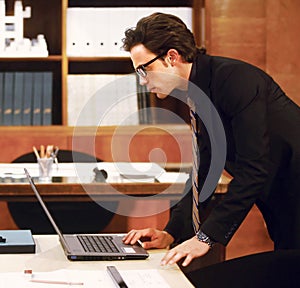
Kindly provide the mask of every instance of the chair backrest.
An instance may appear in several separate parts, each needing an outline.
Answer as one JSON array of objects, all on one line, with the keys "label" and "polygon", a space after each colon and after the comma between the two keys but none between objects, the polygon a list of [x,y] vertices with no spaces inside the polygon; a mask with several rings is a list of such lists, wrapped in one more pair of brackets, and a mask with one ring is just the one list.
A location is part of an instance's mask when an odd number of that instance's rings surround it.
[{"label": "chair backrest", "polygon": [[[78,162],[80,163],[85,162],[102,162],[102,160],[92,155],[83,152],[68,150],[59,150],[58,153],[57,157],[59,162],[63,162],[67,163]],[[37,162],[35,154],[33,152],[29,152],[18,157],[11,162],[16,163],[33,163]]]},{"label": "chair backrest", "polygon": [[[105,209],[95,202],[51,202],[53,201],[47,203],[48,208],[53,214],[63,233],[97,233],[102,231],[109,223],[113,217],[114,213]],[[20,229],[31,229],[34,234],[53,234],[54,230],[46,216],[42,210],[38,202],[14,202],[12,201],[7,203],[9,210],[14,221]],[[68,150],[59,150],[57,157],[59,162],[63,162],[67,163],[74,162],[85,162],[89,163],[97,161],[98,162],[102,162],[100,159],[88,154],[80,152]],[[34,163],[37,161],[34,153],[30,152],[19,157],[12,161],[14,163]],[[115,201],[110,203],[110,205],[115,212],[119,203]]]}]

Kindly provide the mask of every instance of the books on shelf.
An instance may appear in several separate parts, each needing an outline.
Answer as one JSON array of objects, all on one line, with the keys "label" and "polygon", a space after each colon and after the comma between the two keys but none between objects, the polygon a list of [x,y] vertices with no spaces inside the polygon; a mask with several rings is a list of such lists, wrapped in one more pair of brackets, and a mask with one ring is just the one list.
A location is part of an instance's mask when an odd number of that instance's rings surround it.
[{"label": "books on shelf", "polygon": [[42,99],[42,111],[41,109],[42,117],[42,124],[45,125],[51,125],[52,123],[52,87],[53,77],[52,72],[43,72]]},{"label": "books on shelf", "polygon": [[41,125],[42,123],[41,113],[42,105],[42,84],[43,78],[42,73],[34,73],[33,81],[33,85],[32,110],[32,125],[36,126],[37,125]]},{"label": "books on shelf", "polygon": [[21,125],[22,123],[22,109],[23,95],[24,75],[22,72],[15,72],[15,77],[14,82],[15,82],[13,86],[14,87],[13,96],[12,98],[14,102],[13,105],[13,120],[12,118],[13,125]]},{"label": "books on shelf", "polygon": [[33,73],[31,72],[24,72],[24,80],[23,101],[23,115],[22,122],[23,120],[23,125],[30,125],[33,123],[31,122],[32,116],[32,109],[31,105],[32,101],[33,81]]},{"label": "books on shelf", "polygon": [[67,75],[68,93],[68,126],[95,126],[118,125],[135,125],[139,124],[136,84],[136,76],[133,74],[126,75],[114,74],[109,74],[91,75],[87,74],[79,75]]},{"label": "books on shelf", "polygon": [[12,125],[12,121],[13,101],[13,87],[14,83],[13,82],[13,78],[14,74],[11,72],[6,72],[4,73],[3,82],[3,110],[2,119],[3,125],[7,126],[8,125]]},{"label": "books on shelf", "polygon": [[0,125],[4,126],[31,125],[52,125],[52,98],[53,72],[46,71],[36,72],[24,72],[17,71],[15,72],[0,72],[0,101],[1,105],[0,116]]},{"label": "books on shelf", "polygon": [[190,30],[192,30],[192,7],[103,7],[71,7],[67,9],[66,37],[67,55],[70,56],[122,56],[129,57],[128,52],[122,51],[122,40],[125,36],[125,30],[136,26],[136,24],[140,18],[147,16],[155,12],[160,12],[173,14],[181,18]]}]

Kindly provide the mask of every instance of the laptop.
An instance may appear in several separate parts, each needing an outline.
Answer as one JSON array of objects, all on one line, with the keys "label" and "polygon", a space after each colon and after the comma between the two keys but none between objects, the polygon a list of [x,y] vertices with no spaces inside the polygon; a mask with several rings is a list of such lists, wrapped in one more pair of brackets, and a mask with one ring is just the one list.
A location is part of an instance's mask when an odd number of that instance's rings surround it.
[{"label": "laptop", "polygon": [[147,251],[139,243],[132,245],[125,245],[122,240],[124,234],[63,234],[58,227],[40,195],[34,182],[27,169],[23,168],[28,179],[32,189],[52,225],[59,237],[60,242],[68,259],[74,261],[84,261],[107,260],[132,260],[145,259],[150,256]]}]

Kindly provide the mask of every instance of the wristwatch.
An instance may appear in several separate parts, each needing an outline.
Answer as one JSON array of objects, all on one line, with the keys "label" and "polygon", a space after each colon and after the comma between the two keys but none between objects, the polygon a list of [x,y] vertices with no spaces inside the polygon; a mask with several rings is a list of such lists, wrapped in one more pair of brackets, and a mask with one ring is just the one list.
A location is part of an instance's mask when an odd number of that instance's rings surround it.
[{"label": "wristwatch", "polygon": [[215,242],[208,237],[210,236],[207,236],[204,232],[203,233],[200,229],[196,234],[198,240],[209,245],[210,249],[211,248],[214,246]]}]

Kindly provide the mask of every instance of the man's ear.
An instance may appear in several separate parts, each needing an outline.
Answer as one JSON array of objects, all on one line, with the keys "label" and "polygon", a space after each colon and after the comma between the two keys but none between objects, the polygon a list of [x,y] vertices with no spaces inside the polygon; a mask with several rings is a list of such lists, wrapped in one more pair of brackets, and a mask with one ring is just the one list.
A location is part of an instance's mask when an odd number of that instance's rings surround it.
[{"label": "man's ear", "polygon": [[171,66],[175,66],[174,65],[180,58],[181,57],[179,53],[176,49],[169,49],[167,53],[167,57],[166,57],[168,62]]}]

